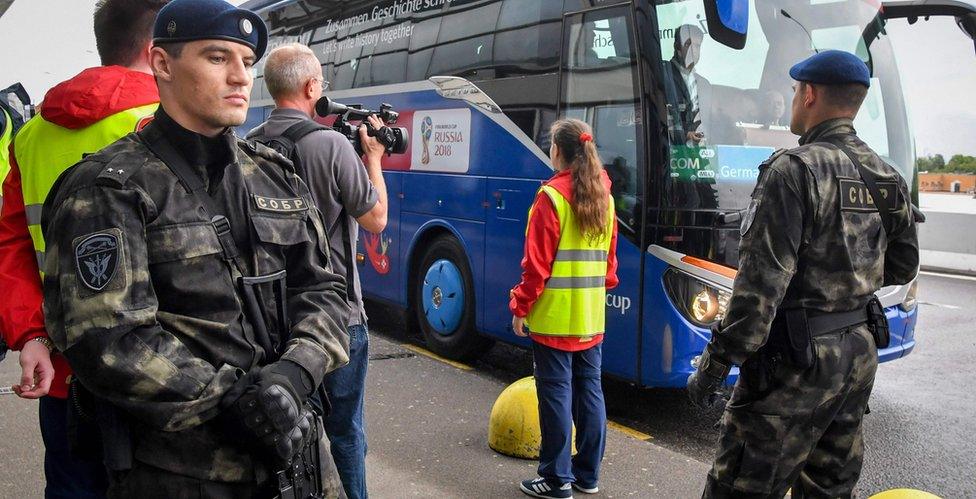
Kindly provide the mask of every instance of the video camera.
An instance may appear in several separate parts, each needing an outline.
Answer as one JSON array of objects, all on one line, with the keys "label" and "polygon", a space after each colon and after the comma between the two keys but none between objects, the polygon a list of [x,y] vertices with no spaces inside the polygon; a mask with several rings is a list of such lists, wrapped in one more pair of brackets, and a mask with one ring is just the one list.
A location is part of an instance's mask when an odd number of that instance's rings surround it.
[{"label": "video camera", "polygon": [[[377,130],[365,119],[369,116],[374,114],[387,125],[395,124],[399,116],[392,108],[390,104],[381,104],[379,111],[365,109],[360,105],[346,105],[331,100],[324,95],[316,102],[315,113],[322,118],[332,115],[338,116],[331,128],[346,136],[353,146],[357,154],[361,156],[363,152],[360,141],[359,126],[366,126],[368,135],[376,138],[386,149],[387,154],[402,154],[407,150],[409,139],[409,133],[406,128],[400,127],[384,126]],[[350,120],[361,121],[360,125],[351,124]]]}]

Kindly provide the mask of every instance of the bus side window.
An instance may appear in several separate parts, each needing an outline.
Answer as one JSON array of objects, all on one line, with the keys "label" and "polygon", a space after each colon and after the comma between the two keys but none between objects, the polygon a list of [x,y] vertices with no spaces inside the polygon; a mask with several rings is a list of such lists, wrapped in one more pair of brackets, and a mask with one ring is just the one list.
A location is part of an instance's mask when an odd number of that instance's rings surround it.
[{"label": "bus side window", "polygon": [[433,46],[436,42],[442,18],[439,13],[435,16],[421,20],[414,19],[412,34],[410,38],[408,54],[406,81],[416,81],[423,80],[427,77],[433,51]]},{"label": "bus side window", "polygon": [[642,121],[638,105],[637,80],[634,44],[628,9],[615,7],[568,16],[565,21],[564,58],[560,112],[563,117],[581,119],[593,126],[595,143],[602,162],[613,184],[611,191],[620,221],[631,227],[636,226],[639,190],[644,175],[638,167]]},{"label": "bus side window", "polygon": [[562,16],[562,9],[558,2],[548,2],[536,0],[503,0],[494,38],[493,64],[497,78],[553,72],[558,71],[559,55],[559,44]]},{"label": "bus side window", "polygon": [[484,5],[476,6],[466,3],[453,2],[443,17],[428,75],[453,75],[465,77],[469,79],[481,79],[493,77],[490,71],[493,49],[494,31],[501,8],[501,2],[492,2]]}]

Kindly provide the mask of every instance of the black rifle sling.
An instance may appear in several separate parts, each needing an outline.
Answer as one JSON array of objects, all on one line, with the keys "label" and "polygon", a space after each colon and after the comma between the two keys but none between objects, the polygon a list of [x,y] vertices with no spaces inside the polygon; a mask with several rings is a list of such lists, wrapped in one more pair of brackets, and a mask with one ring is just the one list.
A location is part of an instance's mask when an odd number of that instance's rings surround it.
[{"label": "black rifle sling", "polygon": [[232,262],[242,277],[247,275],[246,267],[240,259],[240,253],[231,232],[230,221],[206,190],[205,186],[199,174],[193,170],[185,159],[155,127],[148,127],[140,133],[145,140],[147,145],[178,178],[184,186],[198,201],[211,221],[217,233],[218,239],[222,249],[225,260]]},{"label": "black rifle sling", "polygon": [[[835,146],[843,152],[851,161],[858,171],[859,175],[873,198],[875,206],[882,219],[882,223],[886,233],[890,234],[892,229],[891,210],[889,203],[889,199],[883,196],[877,184],[876,175],[865,167],[853,152],[845,145],[840,137],[834,136],[823,140]],[[892,193],[894,199],[897,195],[897,191]]]},{"label": "black rifle sling", "polygon": [[[247,267],[241,259],[237,244],[233,237],[229,220],[207,191],[199,174],[194,172],[186,160],[154,126],[149,126],[140,133],[149,149],[174,173],[183,185],[198,201],[215,229],[222,252],[223,259],[227,262],[235,281],[239,281],[242,305],[248,310],[247,314],[252,316],[255,338],[265,352],[268,358],[277,352],[267,328],[257,322],[264,320],[263,311],[255,309],[258,302],[248,281],[256,279],[247,277]],[[235,269],[237,274],[233,276]]]}]

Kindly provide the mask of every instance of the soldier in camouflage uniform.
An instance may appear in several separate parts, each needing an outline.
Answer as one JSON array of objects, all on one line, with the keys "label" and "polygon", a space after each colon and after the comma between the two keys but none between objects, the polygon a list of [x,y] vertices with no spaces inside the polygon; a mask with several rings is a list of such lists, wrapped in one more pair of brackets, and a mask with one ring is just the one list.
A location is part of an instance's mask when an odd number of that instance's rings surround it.
[{"label": "soldier in camouflage uniform", "polygon": [[[250,69],[265,51],[268,33],[260,17],[219,0],[175,0],[158,13],[151,59],[162,103],[152,123],[80,162],[60,178],[44,208],[45,235],[49,244],[45,269],[45,316],[52,339],[68,359],[82,385],[118,411],[126,429],[123,448],[105,448],[112,475],[110,497],[271,497],[277,490],[275,473],[310,441],[313,421],[305,402],[326,374],[348,362],[347,314],[344,279],[330,270],[326,232],[308,191],[286,159],[267,148],[237,139],[231,127],[244,123],[252,81]],[[267,324],[289,323],[289,330],[277,330],[281,355],[258,340],[259,321],[245,309],[238,282],[242,276],[260,276],[286,270],[285,317],[278,316],[273,292],[259,295]],[[333,467],[326,467],[326,498],[343,494]],[[107,428],[99,419],[101,431],[118,435],[118,427]],[[331,460],[324,437],[318,444]]]},{"label": "soldier in camouflage uniform", "polygon": [[[790,72],[796,83],[791,130],[801,136],[799,148],[778,151],[762,165],[750,208],[742,219],[739,267],[727,314],[703,354],[697,371],[688,380],[689,396],[700,406],[712,405],[731,365],[741,365],[740,375],[724,413],[719,448],[702,497],[782,497],[791,486],[793,497],[850,497],[859,476],[863,457],[862,425],[878,362],[877,346],[863,312],[875,292],[884,285],[906,284],[916,276],[918,263],[917,233],[908,188],[901,176],[854,134],[853,121],[870,85],[869,70],[855,55],[828,50],[796,65]],[[890,227],[886,228],[857,167],[842,150],[828,141],[841,141],[876,179],[890,207]],[[798,330],[809,331],[807,348],[790,349],[783,320],[800,316]],[[810,353],[805,367],[790,354],[794,351]]]}]

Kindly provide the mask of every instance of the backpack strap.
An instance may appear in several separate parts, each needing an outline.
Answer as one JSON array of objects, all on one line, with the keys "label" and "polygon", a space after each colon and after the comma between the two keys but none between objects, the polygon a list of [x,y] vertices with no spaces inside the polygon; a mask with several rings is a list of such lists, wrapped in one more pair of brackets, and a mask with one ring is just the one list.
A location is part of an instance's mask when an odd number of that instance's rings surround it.
[{"label": "backpack strap", "polygon": [[[347,263],[346,267],[347,299],[353,297],[356,262],[349,249],[351,245],[351,236],[348,225],[345,221],[347,213],[344,207],[338,215],[335,223],[342,232],[344,258],[345,257]],[[320,130],[331,130],[331,128],[311,120],[303,120],[290,126],[282,132],[281,136],[291,142],[293,148],[298,141],[313,132]],[[304,182],[308,184],[307,172],[300,158],[297,150],[292,149],[291,159]],[[337,229],[334,225],[331,234]]]},{"label": "backpack strap", "polygon": [[322,130],[331,130],[331,128],[311,120],[303,120],[290,126],[280,134],[295,143],[296,143],[307,135],[315,131]]},{"label": "backpack strap", "polygon": [[[308,183],[308,176],[304,165],[296,148],[297,142],[306,136],[313,132],[321,130],[330,130],[331,128],[311,120],[302,120],[286,128],[279,137],[271,136],[265,137],[270,141],[277,139],[288,151],[280,151],[292,161],[298,174],[307,185]],[[286,141],[280,141],[282,137]]]}]

